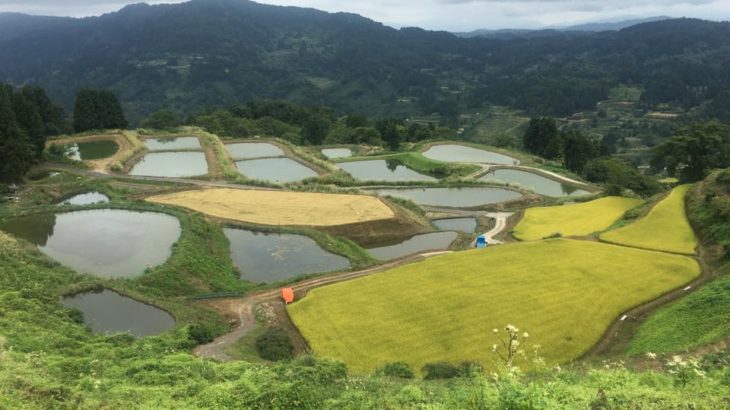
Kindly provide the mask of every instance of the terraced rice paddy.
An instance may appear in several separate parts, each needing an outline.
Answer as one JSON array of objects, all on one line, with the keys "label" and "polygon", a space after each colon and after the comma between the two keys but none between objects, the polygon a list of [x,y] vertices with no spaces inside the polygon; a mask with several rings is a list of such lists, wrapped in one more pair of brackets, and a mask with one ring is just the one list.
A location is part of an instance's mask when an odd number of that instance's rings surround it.
[{"label": "terraced rice paddy", "polygon": [[627,211],[641,204],[641,200],[619,197],[606,197],[591,201],[559,206],[530,208],[526,210],[523,218],[515,228],[513,234],[517,239],[530,241],[541,239],[558,234],[562,236],[582,236],[607,229]]},{"label": "terraced rice paddy", "polygon": [[667,197],[653,207],[647,216],[627,226],[602,234],[599,238],[604,241],[633,247],[694,255],[697,242],[696,238],[686,216],[684,198],[691,185],[683,185],[673,189]]},{"label": "terraced rice paddy", "polygon": [[154,196],[146,200],[153,202],[184,207],[216,217],[239,221],[270,225],[331,226],[362,222],[390,219],[396,217],[392,209],[378,198],[364,195],[349,195],[263,190],[247,190],[221,188],[215,189],[184,191],[176,193]]},{"label": "terraced rice paddy", "polygon": [[586,241],[558,239],[544,241],[520,243],[437,256],[366,277],[310,290],[307,296],[289,307],[289,314],[317,355],[344,360],[354,372],[367,372],[388,362],[404,361],[418,371],[427,362],[445,361],[455,363],[474,359],[489,367],[489,347],[495,342],[491,329],[513,324],[530,334],[530,340],[542,346],[541,354],[549,364],[562,363],[578,357],[597,342],[609,324],[627,309],[680,286],[698,276],[700,271],[697,262],[687,257]]}]

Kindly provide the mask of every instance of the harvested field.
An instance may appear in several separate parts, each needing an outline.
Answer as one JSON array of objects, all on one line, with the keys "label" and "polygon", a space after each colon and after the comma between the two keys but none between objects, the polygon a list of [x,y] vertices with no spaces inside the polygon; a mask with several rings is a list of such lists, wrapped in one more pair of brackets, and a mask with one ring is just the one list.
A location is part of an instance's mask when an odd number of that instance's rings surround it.
[{"label": "harvested field", "polygon": [[490,351],[495,340],[491,330],[512,324],[529,333],[528,352],[532,343],[542,345],[540,353],[549,364],[563,363],[579,357],[596,343],[613,320],[626,310],[680,286],[698,276],[700,269],[696,261],[687,257],[586,241],[557,239],[512,244],[439,256],[358,279],[314,289],[303,299],[289,306],[289,314],[317,355],[343,360],[354,372],[368,372],[388,362],[404,361],[417,371],[427,362],[447,361],[453,364],[472,359],[492,368],[494,356]]},{"label": "harvested field", "polygon": [[695,248],[697,244],[696,238],[687,218],[685,210],[685,196],[691,185],[684,185],[674,188],[668,196],[653,207],[647,216],[631,224],[615,230],[604,233],[599,237],[603,241],[640,248],[687,254],[691,255],[695,253]]},{"label": "harvested field", "polygon": [[562,236],[582,236],[607,229],[628,210],[641,204],[642,200],[619,197],[606,197],[587,202],[559,206],[530,208],[526,210],[523,218],[514,230],[514,236],[521,240],[537,240],[558,234]]},{"label": "harvested field", "polygon": [[220,218],[266,225],[313,226],[332,226],[390,219],[395,217],[393,210],[381,200],[373,196],[332,194],[267,190],[251,190],[219,188],[187,191],[148,197],[147,201],[163,204],[179,206]]}]

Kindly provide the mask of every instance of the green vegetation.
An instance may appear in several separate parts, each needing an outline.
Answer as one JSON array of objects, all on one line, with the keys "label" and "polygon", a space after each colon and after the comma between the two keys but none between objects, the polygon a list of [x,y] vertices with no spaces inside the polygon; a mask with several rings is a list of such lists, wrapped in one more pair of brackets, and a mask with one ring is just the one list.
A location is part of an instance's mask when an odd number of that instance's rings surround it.
[{"label": "green vegetation", "polygon": [[703,237],[707,239],[704,245],[709,255],[720,258],[716,263],[722,265],[714,272],[718,277],[711,282],[679,300],[657,311],[643,324],[627,349],[629,353],[656,352],[674,352],[692,349],[717,341],[730,336],[730,263],[728,263],[728,249],[730,249],[730,218],[727,210],[730,209],[730,170],[716,171],[704,181],[694,186],[688,193],[687,201],[689,217]]},{"label": "green vegetation", "polygon": [[84,88],[77,92],[73,115],[73,127],[76,132],[82,132],[90,130],[115,129],[122,129],[127,128],[128,124],[121,106],[115,95],[111,92],[106,90],[97,90],[88,88]]},{"label": "green vegetation", "polygon": [[730,167],[730,127],[716,121],[709,122],[693,124],[678,131],[676,135],[655,148],[652,160],[652,166],[656,169],[661,170],[666,169],[670,176],[678,176],[682,181],[695,182],[705,178],[710,169]]},{"label": "green vegetation", "polygon": [[605,233],[600,236],[601,240],[612,243],[641,248],[694,255],[697,242],[693,231],[687,219],[685,208],[685,197],[690,185],[683,185],[673,189],[669,195],[653,207],[647,216],[629,225]]},{"label": "green vegetation", "polygon": [[288,335],[284,329],[280,328],[272,328],[268,329],[256,339],[255,344],[257,350],[261,358],[271,361],[276,361],[292,359],[294,349]]},{"label": "green vegetation", "polygon": [[719,252],[726,259],[730,259],[730,168],[712,173],[703,183],[696,185],[688,194],[688,213],[691,220],[703,237],[720,246]]},{"label": "green vegetation", "polygon": [[606,197],[587,202],[549,207],[536,207],[527,209],[523,218],[515,228],[513,233],[516,238],[529,241],[541,239],[558,234],[563,237],[588,235],[608,228],[628,210],[640,204],[641,200],[619,197]]},{"label": "green vegetation", "polygon": [[[629,405],[641,408],[722,408],[730,375],[720,355],[702,363],[703,378],[686,372],[671,374],[653,371],[636,372],[616,363],[600,369],[567,366],[560,371],[538,366],[530,374],[500,373],[496,379],[469,364],[437,363],[438,358],[429,358],[425,369],[402,363],[388,363],[374,375],[349,375],[343,363],[309,357],[266,366],[243,362],[220,363],[197,358],[187,353],[195,344],[206,341],[228,329],[221,317],[179,296],[212,288],[232,272],[221,230],[199,216],[128,200],[175,186],[168,184],[86,179],[65,172],[55,177],[27,184],[18,201],[0,208],[4,217],[25,213],[98,207],[55,207],[47,204],[71,192],[97,189],[113,198],[108,206],[171,212],[182,220],[183,234],[169,262],[135,280],[104,280],[77,274],[54,263],[35,250],[0,233],[0,408],[63,408],[229,408],[276,409],[295,408],[340,409],[381,408],[619,408]],[[483,266],[492,266],[498,261],[480,262],[474,273],[489,291],[469,290],[467,297],[453,297],[453,306],[462,307],[474,303],[473,297],[506,288],[517,278],[538,288],[544,285],[524,271],[548,281],[558,270],[556,265],[591,258],[598,253],[583,248],[611,250],[593,263],[612,267],[620,259],[647,274],[639,278],[628,278],[583,266],[592,276],[551,282],[548,291],[562,299],[570,289],[581,295],[596,291],[608,292],[567,310],[582,313],[561,319],[582,324],[574,330],[579,337],[597,325],[582,316],[593,318],[593,309],[602,312],[615,301],[637,291],[631,281],[644,280],[656,288],[669,288],[695,267],[685,266],[682,257],[599,244],[561,240],[514,245],[513,255],[504,255],[511,265],[525,257],[524,246],[541,245],[549,249],[538,253],[553,260],[558,253],[565,260],[524,262],[530,266],[491,274]],[[136,340],[127,335],[93,335],[80,323],[79,313],[58,304],[59,295],[89,289],[100,284],[168,310],[178,319],[176,328],[161,335]],[[493,324],[482,314],[495,308],[491,305],[476,314],[474,330],[481,338],[472,343],[477,360],[489,362],[490,328],[504,326],[503,320]],[[520,324],[545,351],[560,350],[567,343],[565,334],[542,338],[557,331],[549,326],[523,325],[519,316],[499,315]],[[529,316],[542,323],[546,312],[563,306],[542,304],[532,288],[528,295],[505,292],[505,299],[527,301],[540,309]],[[408,305],[410,311],[432,312],[433,298]],[[457,261],[426,275],[425,279],[440,275],[446,281]],[[430,378],[456,376],[446,381],[411,380],[414,368]],[[423,280],[422,264],[417,264],[408,288]],[[440,319],[458,323],[463,317],[440,311]],[[456,280],[436,289],[438,293],[452,294]],[[662,264],[660,273],[636,263]],[[597,287],[586,290],[573,288],[577,282]],[[581,247],[573,253],[551,247]],[[667,263],[678,270],[672,276],[666,271]],[[460,343],[456,338],[448,348]]]},{"label": "green vegetation", "polygon": [[19,182],[28,171],[33,163],[42,158],[47,136],[59,133],[65,126],[62,109],[51,102],[41,87],[26,86],[14,91],[10,86],[0,83],[0,182]]},{"label": "green vegetation", "polygon": [[550,364],[566,362],[579,356],[590,348],[601,336],[610,322],[626,309],[688,282],[699,274],[698,264],[690,258],[591,242],[560,239],[506,245],[488,249],[461,252],[435,257],[362,278],[311,290],[306,297],[288,307],[291,317],[318,355],[344,360],[352,370],[361,373],[393,361],[402,361],[419,370],[428,362],[441,361],[456,363],[468,360],[490,365],[484,348],[490,346],[490,329],[503,326],[504,322],[517,323],[544,347],[540,352]]},{"label": "green vegetation", "polygon": [[723,276],[708,284],[700,289],[652,314],[640,328],[628,347],[627,351],[630,355],[649,352],[660,353],[669,353],[689,350],[709,344],[730,336],[730,269],[730,265],[726,265],[720,272]]}]

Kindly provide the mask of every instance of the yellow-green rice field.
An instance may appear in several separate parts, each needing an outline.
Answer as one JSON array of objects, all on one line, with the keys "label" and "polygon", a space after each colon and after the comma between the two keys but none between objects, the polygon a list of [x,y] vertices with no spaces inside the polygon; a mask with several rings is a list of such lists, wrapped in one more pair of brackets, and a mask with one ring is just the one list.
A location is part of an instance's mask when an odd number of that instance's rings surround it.
[{"label": "yellow-green rice field", "polygon": [[687,257],[586,241],[556,239],[542,241],[517,243],[438,256],[358,279],[314,289],[303,299],[289,306],[289,314],[317,355],[344,360],[354,372],[368,372],[388,362],[405,361],[417,371],[427,362],[445,361],[457,363],[467,360],[477,360],[489,367],[494,357],[490,349],[495,340],[491,330],[512,324],[529,333],[531,342],[542,346],[541,353],[549,364],[568,362],[587,351],[599,340],[609,324],[627,309],[683,285],[699,275],[700,270],[696,261]]},{"label": "yellow-green rice field", "polygon": [[582,236],[607,229],[628,210],[641,204],[642,200],[612,196],[602,198],[587,202],[559,206],[530,208],[526,210],[523,218],[514,230],[513,235],[520,240],[538,240],[558,233],[562,236]]},{"label": "yellow-green rice field", "polygon": [[696,243],[696,237],[688,221],[685,210],[685,196],[691,185],[682,185],[673,189],[667,197],[655,205],[647,216],[631,224],[615,230],[604,233],[600,237],[602,241],[640,248],[693,255],[695,253]]}]

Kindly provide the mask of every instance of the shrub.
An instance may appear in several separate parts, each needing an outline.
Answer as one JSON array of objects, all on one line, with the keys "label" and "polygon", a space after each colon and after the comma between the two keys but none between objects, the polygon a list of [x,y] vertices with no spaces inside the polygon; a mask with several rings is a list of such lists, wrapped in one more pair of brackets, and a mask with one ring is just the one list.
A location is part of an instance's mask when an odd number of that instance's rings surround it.
[{"label": "shrub", "polygon": [[730,168],[724,170],[719,173],[717,178],[717,182],[724,184],[730,184]]},{"label": "shrub", "polygon": [[255,342],[255,346],[259,354],[259,356],[267,360],[275,361],[291,359],[293,357],[294,349],[289,337],[285,330],[281,328],[270,328],[257,338]]},{"label": "shrub", "polygon": [[447,379],[459,377],[461,373],[459,368],[452,364],[444,362],[437,362],[433,363],[428,363],[423,366],[422,371],[424,374],[424,380]]},{"label": "shrub", "polygon": [[213,333],[209,327],[203,324],[199,323],[195,323],[189,327],[188,332],[189,339],[199,344],[210,343],[213,339]]},{"label": "shrub", "polygon": [[411,379],[415,377],[414,373],[408,364],[403,362],[395,362],[386,364],[377,372],[385,376],[398,378]]}]

